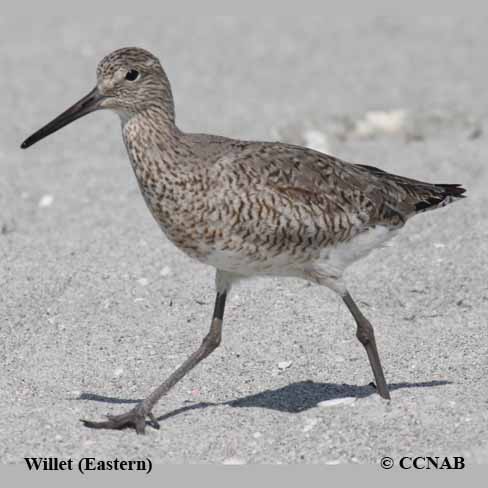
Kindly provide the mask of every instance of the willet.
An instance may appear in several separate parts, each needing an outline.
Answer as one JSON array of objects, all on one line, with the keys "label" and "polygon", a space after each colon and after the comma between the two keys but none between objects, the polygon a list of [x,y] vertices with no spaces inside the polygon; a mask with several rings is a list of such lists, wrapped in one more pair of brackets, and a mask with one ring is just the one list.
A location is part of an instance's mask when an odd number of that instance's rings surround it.
[{"label": "willet", "polygon": [[147,417],[153,426],[159,427],[151,411],[156,403],[193,368],[219,346],[226,298],[232,284],[241,279],[257,275],[294,276],[331,288],[342,298],[357,323],[357,337],[366,350],[379,394],[386,399],[390,398],[377,349],[373,328],[348,293],[343,276],[346,267],[391,239],[412,215],[443,206],[463,196],[465,190],[458,184],[431,184],[391,174],[371,166],[347,163],[331,156],[305,148],[277,142],[242,141],[211,135],[183,133],[175,124],[174,104],[169,81],[158,59],[141,48],[123,48],[109,54],[98,65],[96,87],[85,97],[27,139],[21,147],[26,148],[78,118],[100,109],[112,109],[120,116],[124,142],[143,196],[152,214],[168,238],[188,255],[216,268],[216,299],[210,330],[197,350],[158,387],[133,409],[100,422],[82,421],[89,427],[118,429],[131,426],[139,433],[144,433]]}]

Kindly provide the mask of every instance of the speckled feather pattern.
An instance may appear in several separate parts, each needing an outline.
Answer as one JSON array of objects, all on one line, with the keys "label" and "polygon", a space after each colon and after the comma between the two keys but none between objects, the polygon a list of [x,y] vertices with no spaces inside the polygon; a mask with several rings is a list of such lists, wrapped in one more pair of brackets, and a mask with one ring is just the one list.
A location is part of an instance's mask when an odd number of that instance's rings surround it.
[{"label": "speckled feather pattern", "polygon": [[118,96],[128,101],[113,108],[120,114],[124,141],[143,196],[154,217],[170,240],[190,256],[236,276],[248,276],[258,274],[299,276],[328,286],[341,293],[345,290],[341,275],[347,266],[387,240],[413,215],[421,211],[441,206],[461,196],[464,190],[457,185],[433,185],[390,174],[373,167],[347,163],[331,156],[305,148],[276,142],[250,142],[202,134],[185,134],[175,124],[173,99],[169,82],[158,60],[152,54],[137,48],[117,50],[102,60],[97,70],[99,85],[110,91],[115,89],[104,81],[135,67],[144,74],[137,90],[130,86],[130,97],[123,92]]}]

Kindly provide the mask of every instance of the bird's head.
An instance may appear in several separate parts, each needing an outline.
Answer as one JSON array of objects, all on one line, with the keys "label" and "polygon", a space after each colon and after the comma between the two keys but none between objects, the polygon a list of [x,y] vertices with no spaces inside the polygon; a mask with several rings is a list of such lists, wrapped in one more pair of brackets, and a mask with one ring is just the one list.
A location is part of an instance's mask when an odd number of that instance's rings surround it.
[{"label": "bird's head", "polygon": [[158,59],[148,51],[140,48],[131,47],[116,50],[102,59],[97,68],[97,82],[95,88],[84,97],[60,115],[33,134],[22,143],[21,147],[26,148],[81,117],[97,110],[104,109],[111,109],[118,113],[124,123],[136,114],[152,109],[157,110],[166,117],[169,121],[174,122],[174,104],[169,81]]}]

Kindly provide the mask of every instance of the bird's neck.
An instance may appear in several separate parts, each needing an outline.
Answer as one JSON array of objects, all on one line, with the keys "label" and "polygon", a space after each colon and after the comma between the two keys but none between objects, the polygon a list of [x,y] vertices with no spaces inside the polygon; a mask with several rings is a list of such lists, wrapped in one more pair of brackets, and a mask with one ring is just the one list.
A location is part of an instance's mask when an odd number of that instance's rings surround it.
[{"label": "bird's neck", "polygon": [[123,138],[130,158],[138,179],[146,170],[166,167],[170,168],[175,165],[181,133],[175,124],[173,114],[158,108],[150,108],[129,116],[121,116]]},{"label": "bird's neck", "polygon": [[151,109],[134,115],[126,121],[122,120],[122,129],[124,141],[138,182],[144,197],[149,205],[155,202],[170,200],[175,198],[175,186],[183,185],[189,175],[185,168],[185,164],[187,160],[183,134],[177,127],[172,118],[167,116],[163,110]]}]

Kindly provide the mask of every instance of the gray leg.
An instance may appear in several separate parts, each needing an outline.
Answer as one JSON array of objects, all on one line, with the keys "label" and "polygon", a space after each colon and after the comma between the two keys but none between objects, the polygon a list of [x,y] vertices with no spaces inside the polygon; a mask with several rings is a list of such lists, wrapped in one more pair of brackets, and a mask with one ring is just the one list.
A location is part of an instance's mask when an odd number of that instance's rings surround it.
[{"label": "gray leg", "polygon": [[357,337],[366,350],[373,372],[375,379],[377,390],[381,397],[386,399],[390,399],[390,394],[384,375],[379,356],[376,345],[373,328],[370,322],[365,318],[348,292],[347,291],[343,298],[343,299],[354,318],[357,324]]},{"label": "gray leg", "polygon": [[209,333],[204,338],[199,348],[180,366],[158,387],[146,398],[134,408],[125,414],[114,416],[108,416],[108,420],[100,422],[95,422],[82,420],[85,426],[93,428],[118,429],[129,427],[133,427],[139,435],[145,432],[146,417],[151,418],[151,423],[154,427],[159,428],[158,424],[151,412],[155,404],[180,380],[201,361],[205,358],[219,346],[221,339],[222,324],[226,298],[226,291],[217,294],[214,311]]}]

